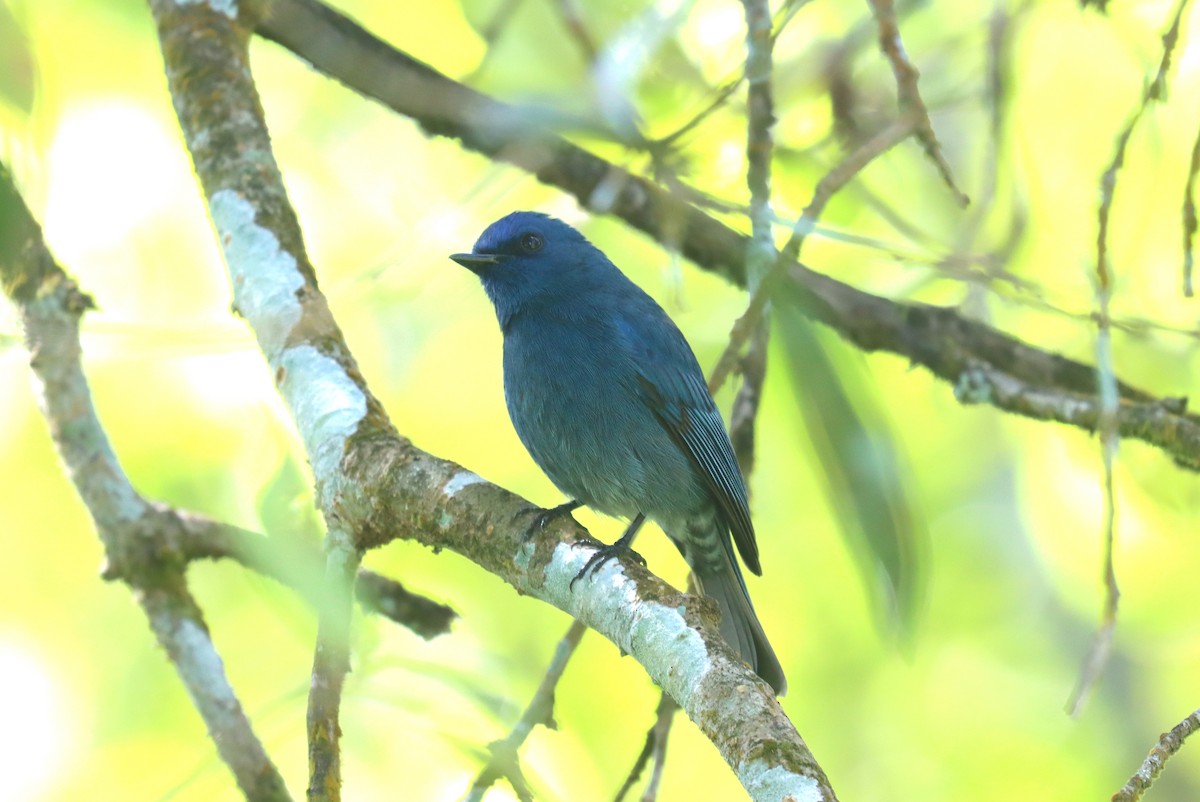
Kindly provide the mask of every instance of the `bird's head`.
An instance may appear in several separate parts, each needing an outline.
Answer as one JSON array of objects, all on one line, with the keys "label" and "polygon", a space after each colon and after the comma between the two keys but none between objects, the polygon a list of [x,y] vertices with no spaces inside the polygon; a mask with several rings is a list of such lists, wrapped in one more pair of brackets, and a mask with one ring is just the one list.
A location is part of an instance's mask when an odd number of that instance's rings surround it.
[{"label": "bird's head", "polygon": [[588,242],[582,234],[562,221],[541,213],[523,211],[512,213],[491,224],[479,237],[471,253],[452,254],[449,258],[478,275],[495,307],[502,326],[515,314],[530,303],[547,302],[552,304],[588,295],[621,274],[601,252]]}]

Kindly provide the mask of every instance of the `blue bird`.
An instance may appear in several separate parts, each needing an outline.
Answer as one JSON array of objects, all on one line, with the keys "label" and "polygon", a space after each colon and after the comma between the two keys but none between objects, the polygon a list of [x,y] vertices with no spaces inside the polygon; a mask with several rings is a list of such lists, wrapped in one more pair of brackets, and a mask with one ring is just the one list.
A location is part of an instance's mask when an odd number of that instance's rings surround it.
[{"label": "blue bird", "polygon": [[571,501],[549,511],[541,521],[584,505],[608,515],[632,520],[621,540],[597,553],[576,579],[625,550],[645,518],[654,519],[682,553],[701,593],[718,601],[721,635],[755,671],[781,695],[786,687],[783,671],[756,616],[734,553],[734,543],[749,571],[762,574],[744,481],[723,423],[691,348],[665,311],[576,230],[560,220],[535,212],[514,212],[487,227],[469,254],[454,254],[449,258],[476,273],[493,305],[503,334],[504,389],[507,407],[517,433],[537,464]]}]

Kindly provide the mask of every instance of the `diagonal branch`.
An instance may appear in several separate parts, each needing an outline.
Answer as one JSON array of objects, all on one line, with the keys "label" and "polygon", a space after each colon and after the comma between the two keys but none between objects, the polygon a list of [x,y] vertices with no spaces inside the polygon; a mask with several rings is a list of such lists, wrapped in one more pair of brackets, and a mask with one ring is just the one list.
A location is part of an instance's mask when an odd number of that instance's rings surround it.
[{"label": "diagonal branch", "polygon": [[1195,710],[1168,732],[1162,734],[1158,742],[1148,755],[1139,769],[1121,789],[1111,797],[1112,802],[1137,802],[1154,782],[1165,767],[1166,761],[1179,751],[1188,737],[1200,728],[1200,710]]},{"label": "diagonal branch", "polygon": [[[257,32],[287,47],[321,71],[419,123],[427,132],[459,139],[465,147],[531,171],[540,180],[573,195],[587,208],[599,188],[607,200],[601,211],[617,216],[661,243],[678,243],[685,258],[744,287],[746,237],[668,192],[544,130],[530,131],[519,109],[475,92],[387,45],[345,17],[314,0],[274,0]],[[1095,431],[1098,423],[1094,367],[1037,348],[946,307],[896,301],[869,294],[791,261],[775,292],[863,350],[892,352],[924,367],[953,386],[963,403],[985,403],[1004,411]],[[1161,449],[1181,465],[1200,471],[1200,417],[1186,412],[1186,403],[1169,397],[1161,398],[1119,382],[1118,431],[1123,438],[1140,440]]]},{"label": "diagonal branch", "polygon": [[21,311],[33,371],[39,383],[43,410],[60,454],[95,523],[107,557],[106,577],[123,580],[134,592],[158,640],[170,658],[202,718],[222,760],[230,768],[246,799],[252,802],[284,802],[290,798],[283,780],[255,733],[230,684],[199,609],[186,585],[182,544],[186,534],[180,518],[144,500],[131,485],[119,463],[96,414],[81,363],[79,319],[94,304],[53,259],[30,212],[16,190],[7,168],[0,164],[0,285]]},{"label": "diagonal branch", "polygon": [[653,764],[646,790],[642,797],[642,802],[652,802],[656,799],[664,768],[667,742],[677,706],[668,694],[663,693],[656,708],[655,721],[648,731],[644,745],[628,775],[615,797],[615,802],[621,802],[636,783],[644,770],[647,763],[653,758]]},{"label": "diagonal branch", "polygon": [[969,199],[957,186],[932,126],[928,110],[920,93],[918,83],[919,74],[906,53],[901,38],[893,0],[868,0],[878,25],[880,48],[891,64],[895,79],[902,118],[911,119],[914,129],[928,156],[935,164],[943,180],[952,192],[959,205],[964,207],[968,205]]},{"label": "diagonal branch", "polygon": [[316,286],[315,275],[305,255],[299,225],[285,192],[271,151],[261,106],[249,69],[247,44],[251,27],[236,6],[151,0],[173,102],[231,269],[236,309],[255,325],[255,334],[298,424],[317,480],[316,498],[328,526],[325,542],[327,594],[321,607],[308,701],[309,800],[340,801],[339,715],[343,680],[349,669],[349,634],[353,580],[361,557],[354,536],[336,510],[334,489],[322,481],[339,461],[348,434],[354,431],[392,431],[362,385],[346,379],[358,371]]},{"label": "diagonal branch", "polygon": [[[184,531],[181,559],[189,561],[203,559],[230,559],[293,590],[319,610],[325,603],[324,565],[320,554],[313,549],[291,548],[281,551],[279,543],[259,533],[209,519],[192,513],[173,511]],[[386,617],[428,640],[449,632],[452,623],[458,616],[453,609],[407,589],[401,583],[360,567],[355,580],[355,592],[360,605],[365,611]]]},{"label": "diagonal branch", "polygon": [[[529,504],[455,465],[421,451],[396,433],[365,383],[320,292],[272,153],[261,109],[247,68],[244,31],[237,20],[207,5],[152,0],[173,99],[231,276],[235,308],[254,330],[307,451],[316,482],[318,503],[329,525],[328,563],[335,573],[363,551],[401,536],[461,553],[525,593],[551,603],[607,637],[645,666],[650,676],[672,695],[715,745],[756,800],[836,799],[827,779],[766,685],[732,654],[716,632],[717,609],[708,601],[683,595],[641,568],[611,564],[571,591],[570,582],[595,549],[581,529],[560,524],[529,538],[514,516]],[[310,799],[336,799],[341,790],[336,770],[337,723],[326,718],[321,732],[310,731],[310,740],[326,739],[327,763],[310,762]],[[435,112],[445,114],[462,96],[424,98]],[[332,661],[331,682],[343,664]],[[375,66],[367,59],[359,66],[368,71]]]},{"label": "diagonal branch", "polygon": [[542,725],[552,729],[556,727],[553,712],[557,685],[587,628],[578,621],[574,621],[558,644],[553,658],[534,695],[520,719],[507,737],[490,745],[491,758],[474,780],[465,798],[465,802],[479,802],[488,788],[503,776],[508,778],[514,790],[522,800],[532,798],[521,771],[518,758],[518,751],[535,726]]}]

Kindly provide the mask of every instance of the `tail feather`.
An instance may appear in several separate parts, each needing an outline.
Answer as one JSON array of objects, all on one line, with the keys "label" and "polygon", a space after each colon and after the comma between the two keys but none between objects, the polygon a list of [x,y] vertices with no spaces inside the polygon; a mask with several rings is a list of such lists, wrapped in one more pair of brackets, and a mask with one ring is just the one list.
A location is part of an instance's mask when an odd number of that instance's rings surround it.
[{"label": "tail feather", "polygon": [[722,636],[755,671],[766,682],[781,696],[786,692],[786,680],[780,663],[769,643],[753,608],[739,568],[729,553],[725,550],[724,559],[704,566],[693,564],[693,572],[700,593],[719,602],[721,613],[720,629]]}]

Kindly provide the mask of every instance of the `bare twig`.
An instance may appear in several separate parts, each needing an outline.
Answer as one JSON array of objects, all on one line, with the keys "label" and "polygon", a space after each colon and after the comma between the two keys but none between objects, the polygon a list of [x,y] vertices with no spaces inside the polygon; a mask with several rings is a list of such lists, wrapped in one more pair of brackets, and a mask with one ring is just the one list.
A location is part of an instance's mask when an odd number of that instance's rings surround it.
[{"label": "bare twig", "polygon": [[[746,23],[746,75],[748,84],[747,145],[747,185],[751,195],[750,210],[752,236],[747,246],[747,288],[752,297],[760,292],[763,281],[776,262],[777,254],[773,235],[771,199],[771,183],[773,148],[772,128],[775,122],[772,86],[773,54],[772,20],[767,0],[743,0]],[[755,428],[762,390],[765,380],[770,327],[766,315],[760,315],[741,366],[743,381],[734,402],[730,422],[731,438],[743,476],[750,477],[755,463]]]},{"label": "bare twig", "polygon": [[556,4],[561,18],[569,34],[579,47],[589,65],[595,62],[599,53],[599,49],[587,28],[576,0],[557,0]]},{"label": "bare twig", "polygon": [[943,154],[918,87],[919,72],[909,59],[904,49],[892,0],[867,0],[874,14],[879,31],[879,42],[882,51],[891,63],[897,86],[898,99],[902,117],[912,117],[917,135],[924,147],[926,153],[935,163],[943,179],[954,195],[957,202],[964,207],[969,204],[969,199],[956,185],[950,167]]},{"label": "bare twig", "polygon": [[675,712],[680,708],[668,694],[662,693],[656,710],[655,721],[647,733],[645,743],[630,772],[615,798],[614,802],[621,802],[639,779],[647,764],[653,756],[653,765],[650,779],[640,802],[654,802],[661,780],[665,763],[667,743]]},{"label": "bare twig", "polygon": [[1198,130],[1191,153],[1188,176],[1184,193],[1184,200],[1182,209],[1183,227],[1183,292],[1186,297],[1193,297],[1194,293],[1192,280],[1194,261],[1194,239],[1198,224],[1197,219],[1195,196],[1196,177],[1200,174],[1200,130]]},{"label": "bare twig", "polygon": [[[426,131],[459,139],[465,147],[530,171],[546,184],[559,187],[587,206],[598,186],[616,186],[606,197],[605,211],[663,243],[678,243],[683,257],[744,287],[746,238],[678,197],[560,138],[526,125],[519,111],[449,79],[390,46],[316,0],[274,0],[258,31],[292,50],[321,71],[418,122]],[[895,301],[867,293],[792,262],[778,283],[780,296],[797,305],[808,316],[831,327],[860,349],[886,351],[903,356],[955,387],[968,384],[978,391],[959,394],[964,402],[989,404],[1000,410],[1094,430],[1095,368],[1034,347],[982,323],[967,319],[952,308]],[[1120,382],[1121,407],[1118,418],[1121,435],[1155,445],[1188,469],[1200,470],[1200,416],[1190,414],[1174,398],[1160,398]],[[1003,392],[986,392],[993,385]]]},{"label": "bare twig", "polygon": [[449,632],[452,622],[459,616],[452,608],[409,590],[394,580],[360,568],[355,583],[355,593],[360,604],[365,610],[382,615],[406,627],[419,636],[427,640]]},{"label": "bare twig", "polygon": [[523,0],[502,0],[487,22],[480,31],[480,35],[489,46],[493,45],[516,16],[519,7]]},{"label": "bare twig", "polygon": [[[201,559],[230,559],[293,590],[319,610],[325,603],[324,562],[318,552],[306,548],[282,547],[280,543],[259,533],[216,521],[188,512],[174,511],[185,532],[183,559],[190,561]],[[355,582],[355,593],[364,611],[381,615],[407,628],[427,640],[449,632],[457,613],[451,608],[409,590],[396,581],[360,567]]]},{"label": "bare twig", "polygon": [[1154,80],[1146,86],[1140,103],[1119,135],[1112,160],[1101,178],[1101,201],[1098,213],[1099,226],[1097,238],[1097,255],[1096,270],[1101,292],[1107,292],[1111,279],[1108,257],[1108,236],[1110,216],[1118,173],[1123,166],[1126,149],[1134,129],[1151,102],[1165,100],[1166,81],[1178,35],[1183,13],[1190,0],[1179,0],[1171,23],[1162,36],[1163,50],[1158,69]]},{"label": "bare twig", "polygon": [[900,120],[889,126],[856,149],[818,181],[812,197],[794,226],[791,237],[779,254],[774,267],[752,295],[746,311],[733,325],[728,343],[717,362],[709,381],[710,390],[715,393],[724,383],[737,363],[738,355],[763,316],[777,272],[785,270],[789,264],[799,259],[800,253],[806,238],[814,229],[829,200],[875,158],[883,154],[913,133],[912,121]]},{"label": "bare twig", "polygon": [[674,146],[684,137],[696,128],[713,113],[722,107],[729,98],[737,91],[745,77],[744,72],[717,88],[709,104],[670,134],[649,143],[652,152],[664,152]]},{"label": "bare twig", "polygon": [[488,788],[502,777],[507,778],[521,800],[532,798],[519,765],[518,751],[535,726],[541,725],[556,729],[553,713],[556,688],[587,627],[576,619],[558,644],[551,662],[539,686],[523,714],[508,736],[489,745],[491,756],[488,762],[476,777],[464,798],[465,802],[479,802]]},{"label": "bare twig", "polygon": [[[709,605],[673,590],[635,564],[615,561],[596,573],[594,580],[570,589],[570,581],[595,551],[578,526],[559,523],[532,537],[513,517],[527,503],[452,463],[435,458],[398,435],[367,388],[319,289],[275,162],[245,57],[244,37],[222,12],[206,4],[178,4],[154,0],[171,93],[231,276],[235,307],[255,332],[306,449],[316,483],[317,502],[332,530],[339,533],[338,553],[374,548],[400,536],[459,552],[526,593],[556,606],[619,645],[683,706],[756,799],[780,799],[786,794],[834,800],[832,788],[766,685],[734,657],[718,635]],[[282,13],[293,31],[323,54],[336,56],[345,34],[357,38],[361,31],[321,6],[273,3],[262,9],[275,24]],[[481,108],[464,87],[431,96],[423,91],[433,72],[425,68],[412,76],[421,85],[390,84],[391,90],[416,101],[438,118]],[[355,61],[356,73],[365,77],[380,66],[371,58]],[[482,117],[476,119],[480,136],[495,143]],[[519,131],[528,130],[528,122],[515,115],[506,118]],[[729,704],[733,687],[739,687],[736,704]]]},{"label": "bare twig", "polygon": [[1112,802],[1137,802],[1157,778],[1165,766],[1166,761],[1181,749],[1185,740],[1200,728],[1200,710],[1196,710],[1168,732],[1161,735],[1158,744],[1152,749],[1139,769],[1121,789],[1112,796]]},{"label": "bare twig", "polygon": [[1110,307],[1114,286],[1114,279],[1108,256],[1108,234],[1111,211],[1118,173],[1123,165],[1127,146],[1136,125],[1151,102],[1165,98],[1166,80],[1182,17],[1189,0],[1180,0],[1171,23],[1162,38],[1163,50],[1155,80],[1146,87],[1140,105],[1119,135],[1113,157],[1101,180],[1101,200],[1098,212],[1097,256],[1095,265],[1098,299],[1096,352],[1097,356],[1098,426],[1101,441],[1105,503],[1103,531],[1103,579],[1105,598],[1100,624],[1067,705],[1070,715],[1078,715],[1086,698],[1106,665],[1114,633],[1120,595],[1114,564],[1115,516],[1115,497],[1113,473],[1120,435],[1118,419],[1120,400],[1112,352]]},{"label": "bare twig", "polygon": [[246,799],[252,802],[284,802],[290,798],[283,780],[256,735],[226,676],[199,609],[186,586],[182,543],[185,536],[180,518],[144,500],[132,486],[119,463],[95,411],[80,359],[79,319],[93,304],[54,260],[43,241],[41,231],[14,186],[7,168],[0,164],[0,285],[21,311],[33,371],[39,382],[44,413],[60,454],[95,523],[107,557],[107,578],[122,579],[135,593],[161,646],[167,653],[205,723],[220,756],[232,772]]}]

